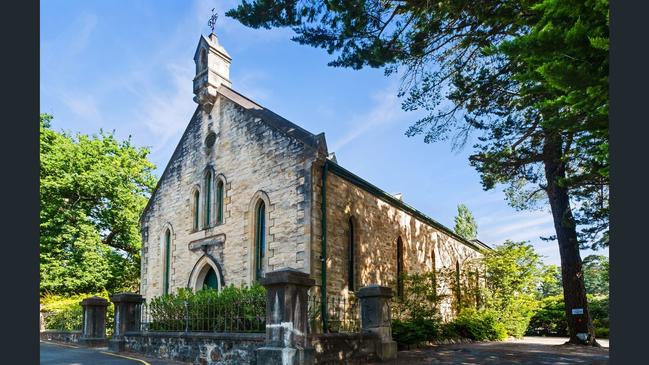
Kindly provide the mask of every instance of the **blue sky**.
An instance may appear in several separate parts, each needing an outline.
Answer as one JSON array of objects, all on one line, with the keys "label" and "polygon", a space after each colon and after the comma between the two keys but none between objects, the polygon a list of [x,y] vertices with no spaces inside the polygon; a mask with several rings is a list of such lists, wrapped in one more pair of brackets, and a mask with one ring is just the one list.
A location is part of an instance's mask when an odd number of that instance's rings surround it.
[{"label": "blue sky", "polygon": [[[425,144],[421,137],[408,138],[403,133],[418,115],[401,111],[397,92],[400,80],[396,77],[385,77],[382,70],[368,69],[356,71],[325,66],[332,57],[322,50],[290,42],[291,30],[252,30],[222,15],[238,1],[197,0],[193,1],[90,1],[52,0],[41,3],[41,112],[54,114],[54,128],[93,134],[100,129],[113,130],[120,139],[130,136],[136,145],[151,147],[151,159],[157,166],[157,176],[162,172],[196,105],[192,100],[193,56],[200,34],[209,34],[207,23],[212,7],[220,14],[215,31],[221,43],[233,58],[230,78],[235,89],[268,108],[314,133],[325,132],[330,152],[335,152],[340,164],[386,191],[403,193],[405,201],[452,229],[457,204],[462,202],[470,208],[477,220],[479,238],[492,246],[508,239],[530,241],[549,263],[560,264],[556,242],[544,242],[538,237],[553,234],[552,218],[548,210],[519,212],[508,206],[500,189],[487,192],[482,190],[478,174],[467,162],[471,147],[453,153],[449,143]],[[583,258],[592,251],[582,251]],[[596,253],[609,255],[607,250]]]}]

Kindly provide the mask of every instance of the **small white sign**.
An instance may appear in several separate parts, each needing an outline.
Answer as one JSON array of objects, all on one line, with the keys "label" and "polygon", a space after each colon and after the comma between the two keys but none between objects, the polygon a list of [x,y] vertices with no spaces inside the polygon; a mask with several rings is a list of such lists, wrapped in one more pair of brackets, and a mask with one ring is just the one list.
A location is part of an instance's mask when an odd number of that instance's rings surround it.
[{"label": "small white sign", "polygon": [[573,308],[572,310],[572,314],[575,315],[583,315],[584,313],[584,312],[583,308]]}]

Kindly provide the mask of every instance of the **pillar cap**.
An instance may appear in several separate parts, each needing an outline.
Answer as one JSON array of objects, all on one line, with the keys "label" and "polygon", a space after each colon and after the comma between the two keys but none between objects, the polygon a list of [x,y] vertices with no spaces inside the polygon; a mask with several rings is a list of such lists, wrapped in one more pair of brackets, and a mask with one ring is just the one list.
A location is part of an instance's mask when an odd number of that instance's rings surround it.
[{"label": "pillar cap", "polygon": [[265,286],[273,286],[277,285],[290,284],[302,286],[312,286],[316,283],[314,279],[310,278],[309,274],[303,272],[292,268],[288,268],[266,273],[265,277],[260,280],[261,284]]},{"label": "pillar cap", "polygon": [[111,296],[110,297],[110,301],[114,303],[134,303],[139,304],[143,302],[144,302],[144,298],[139,294],[135,293],[123,292],[125,293],[118,293]]},{"label": "pillar cap", "polygon": [[391,287],[380,286],[375,284],[373,284],[358,289],[356,295],[358,298],[373,297],[386,297],[390,298],[393,296]]},{"label": "pillar cap", "polygon": [[85,306],[106,306],[106,308],[109,304],[109,302],[104,298],[96,296],[92,296],[94,297],[90,297],[83,299],[80,303],[80,305]]}]

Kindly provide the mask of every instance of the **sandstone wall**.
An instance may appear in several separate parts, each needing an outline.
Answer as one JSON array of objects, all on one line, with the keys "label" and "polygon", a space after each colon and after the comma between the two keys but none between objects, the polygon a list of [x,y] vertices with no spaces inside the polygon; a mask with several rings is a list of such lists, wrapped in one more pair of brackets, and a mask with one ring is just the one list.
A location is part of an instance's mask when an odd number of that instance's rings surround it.
[{"label": "sandstone wall", "polygon": [[[454,268],[456,260],[462,264],[467,260],[481,256],[479,252],[462,243],[443,231],[382,200],[330,171],[327,177],[327,284],[329,295],[347,295],[347,274],[349,218],[353,216],[356,247],[356,288],[373,283],[392,287],[396,294],[397,262],[397,240],[400,236],[403,243],[404,270],[406,274],[427,272],[444,268]],[[321,285],[321,270],[319,262],[321,251],[321,188],[321,165],[314,165],[312,172],[314,181],[312,226],[313,230],[312,258],[314,263],[311,272],[318,285]],[[445,303],[443,311],[450,309],[450,303]]]},{"label": "sandstone wall", "polygon": [[[310,211],[310,164],[314,151],[303,143],[269,126],[253,116],[242,107],[223,96],[219,96],[209,116],[198,108],[189,124],[142,218],[143,237],[141,291],[147,299],[163,293],[164,245],[164,233],[167,228],[172,230],[170,291],[188,286],[190,274],[204,253],[202,249],[190,249],[190,243],[213,237],[225,237],[225,243],[207,247],[207,252],[222,268],[225,284],[249,284],[253,277],[253,196],[260,191],[268,198],[270,204],[267,208],[267,261],[264,268],[268,271],[289,267],[309,272],[308,260],[310,237],[310,222],[304,210]],[[193,232],[193,189],[200,188],[203,202],[205,168],[212,167],[216,176],[223,176],[225,180],[224,222]],[[205,139],[210,131],[216,132],[217,138],[213,148],[205,148]]]}]

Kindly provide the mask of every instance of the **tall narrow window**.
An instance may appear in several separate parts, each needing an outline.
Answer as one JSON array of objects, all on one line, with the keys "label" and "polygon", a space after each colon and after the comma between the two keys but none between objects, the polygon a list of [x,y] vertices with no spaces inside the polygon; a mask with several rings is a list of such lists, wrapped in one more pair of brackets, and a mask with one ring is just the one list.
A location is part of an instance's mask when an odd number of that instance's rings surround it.
[{"label": "tall narrow window", "polygon": [[193,224],[193,230],[196,231],[199,229],[199,211],[200,199],[200,195],[199,191],[195,191],[194,193],[193,200],[194,209]]},{"label": "tall narrow window", "polygon": [[403,294],[403,244],[400,236],[397,241],[397,296],[401,297]]},{"label": "tall narrow window", "polygon": [[211,216],[212,194],[212,172],[209,170],[205,176],[205,203],[204,226],[209,227],[211,222]]},{"label": "tall narrow window", "polygon": [[260,280],[262,276],[263,262],[264,258],[266,249],[265,220],[265,203],[262,201],[260,201],[256,209],[256,215],[255,220],[256,224],[255,229],[255,262],[256,280]]},{"label": "tall narrow window", "polygon": [[164,266],[163,289],[163,294],[166,295],[169,293],[170,269],[170,249],[171,233],[169,229],[166,229],[164,237]]},{"label": "tall narrow window", "polygon": [[219,180],[217,184],[216,194],[217,204],[217,210],[216,215],[217,213],[217,223],[223,223],[223,219],[224,199],[224,184],[222,180]]},{"label": "tall narrow window", "polygon": [[351,216],[348,223],[349,227],[348,246],[348,291],[355,291],[355,252],[354,229],[354,224]]}]

